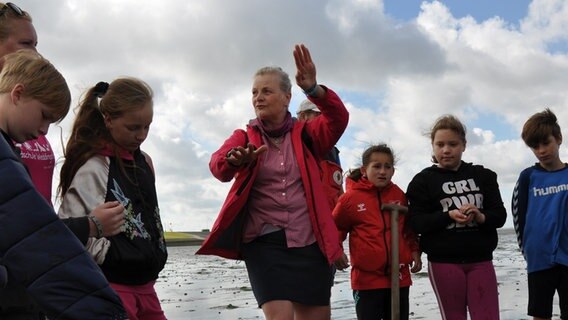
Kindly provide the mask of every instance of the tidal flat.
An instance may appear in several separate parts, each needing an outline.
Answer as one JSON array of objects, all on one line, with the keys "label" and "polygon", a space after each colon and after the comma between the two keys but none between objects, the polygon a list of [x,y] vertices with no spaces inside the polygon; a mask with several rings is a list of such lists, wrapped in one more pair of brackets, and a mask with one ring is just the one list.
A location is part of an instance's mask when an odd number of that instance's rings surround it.
[{"label": "tidal flat", "polygon": [[[169,246],[169,259],[156,284],[156,289],[167,317],[171,320],[215,320],[219,319],[226,320],[264,319],[262,311],[258,307],[251,290],[244,262],[224,259],[214,256],[194,255],[199,246]],[[501,316],[501,320],[516,320],[531,319],[526,315],[527,293],[527,286],[525,262],[518,248],[514,231],[510,229],[500,230],[499,246],[494,253],[494,263],[498,280]],[[428,279],[426,255],[422,255],[424,267],[422,271],[413,275],[413,284],[410,289],[410,319],[441,319],[436,299]],[[331,300],[332,320],[351,320],[356,318],[350,283],[350,274],[349,270],[336,272]],[[555,302],[553,319],[560,319],[557,298]]]}]

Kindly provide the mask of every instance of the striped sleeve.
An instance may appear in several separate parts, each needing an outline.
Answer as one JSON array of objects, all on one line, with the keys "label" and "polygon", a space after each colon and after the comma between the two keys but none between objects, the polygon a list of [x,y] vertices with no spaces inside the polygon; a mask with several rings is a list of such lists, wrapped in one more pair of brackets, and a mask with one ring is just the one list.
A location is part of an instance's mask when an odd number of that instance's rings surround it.
[{"label": "striped sleeve", "polygon": [[514,228],[516,233],[519,247],[523,252],[523,236],[527,210],[530,173],[532,170],[528,169],[523,171],[520,175],[515,185],[512,196],[512,212]]}]

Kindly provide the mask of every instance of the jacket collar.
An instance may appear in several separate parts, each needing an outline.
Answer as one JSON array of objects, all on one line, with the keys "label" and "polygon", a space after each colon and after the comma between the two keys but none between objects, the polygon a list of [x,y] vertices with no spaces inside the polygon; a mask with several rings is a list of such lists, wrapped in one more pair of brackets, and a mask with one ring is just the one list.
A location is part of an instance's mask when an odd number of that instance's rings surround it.
[{"label": "jacket collar", "polygon": [[348,177],[346,179],[346,190],[367,190],[377,192],[384,192],[384,191],[389,189],[394,185],[392,181],[389,182],[384,188],[380,190],[366,178],[362,177],[358,180],[356,181]]}]

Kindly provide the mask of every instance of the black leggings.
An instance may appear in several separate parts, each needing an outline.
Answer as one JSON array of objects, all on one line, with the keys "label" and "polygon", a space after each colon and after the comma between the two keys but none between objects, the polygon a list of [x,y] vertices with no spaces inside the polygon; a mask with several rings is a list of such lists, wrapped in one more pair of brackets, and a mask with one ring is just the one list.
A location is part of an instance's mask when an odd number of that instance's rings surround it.
[{"label": "black leggings", "polygon": [[[355,301],[357,320],[375,320],[380,319],[387,320],[391,320],[391,291],[390,287],[385,289],[361,290],[353,290],[353,296]],[[405,287],[400,289],[400,299],[399,303],[400,309],[400,320],[409,320],[409,287]]]}]

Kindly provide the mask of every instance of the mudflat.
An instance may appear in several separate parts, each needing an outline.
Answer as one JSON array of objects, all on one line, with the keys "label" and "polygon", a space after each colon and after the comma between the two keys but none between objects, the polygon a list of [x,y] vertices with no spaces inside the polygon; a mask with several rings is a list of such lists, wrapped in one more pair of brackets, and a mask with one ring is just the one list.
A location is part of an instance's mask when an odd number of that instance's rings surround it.
[{"label": "mudflat", "polygon": [[[169,259],[156,284],[156,289],[167,317],[171,320],[193,319],[198,320],[221,319],[225,320],[248,319],[264,319],[262,311],[258,307],[251,290],[244,262],[224,259],[214,256],[194,255],[199,246],[169,246]],[[494,263],[498,279],[501,316],[501,320],[515,320],[532,319],[526,315],[527,293],[527,286],[525,262],[518,248],[513,229],[500,230],[499,246],[494,253]],[[427,276],[427,263],[425,255],[422,256],[424,267],[422,272],[413,275],[413,284],[410,289],[410,319],[441,319],[436,299]],[[349,270],[337,272],[331,298],[332,320],[351,320],[356,318],[350,283],[350,274]],[[559,319],[559,307],[556,299],[553,319]]]}]

